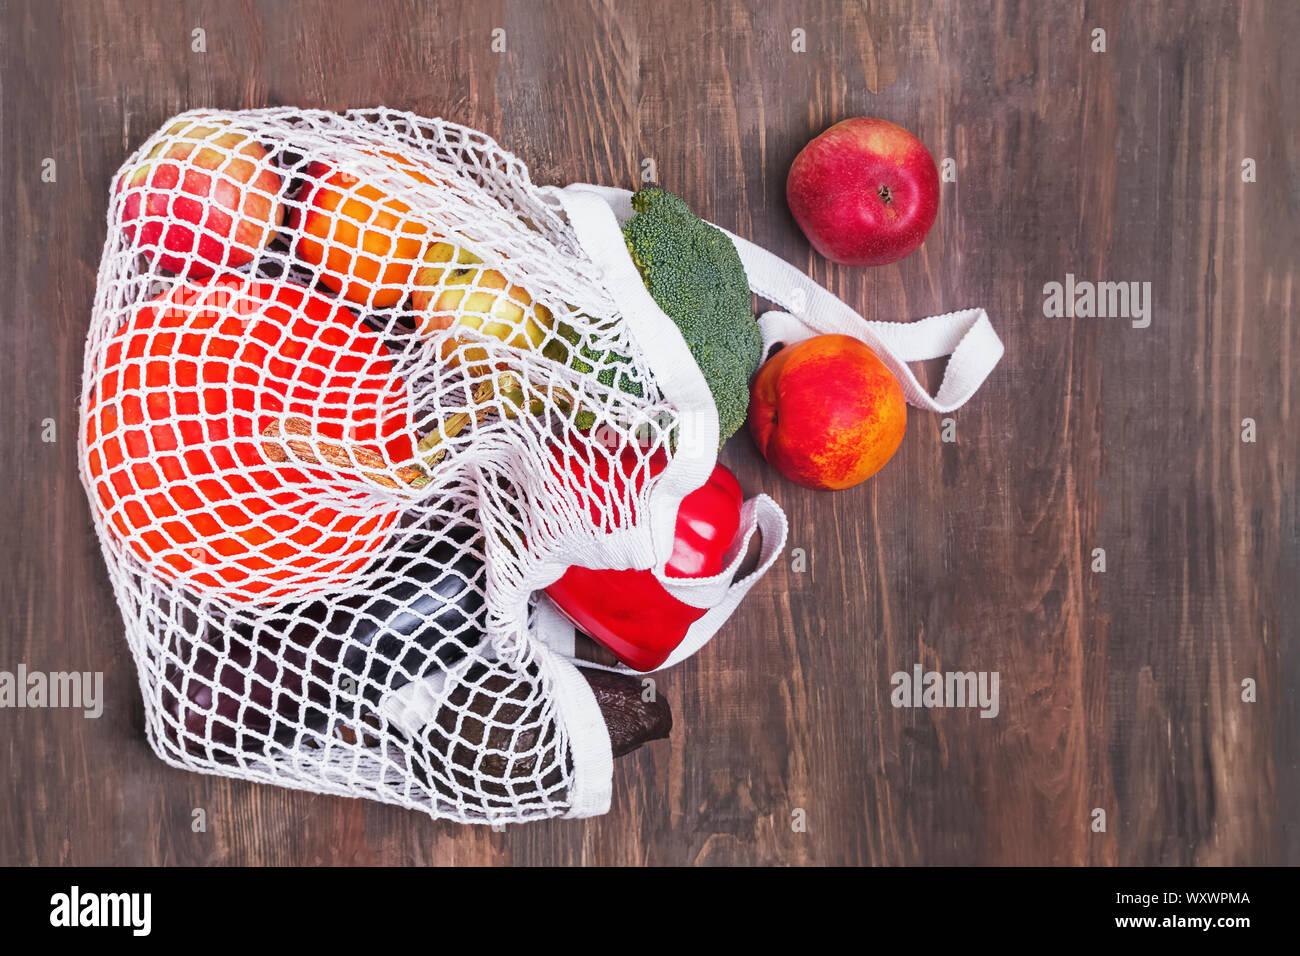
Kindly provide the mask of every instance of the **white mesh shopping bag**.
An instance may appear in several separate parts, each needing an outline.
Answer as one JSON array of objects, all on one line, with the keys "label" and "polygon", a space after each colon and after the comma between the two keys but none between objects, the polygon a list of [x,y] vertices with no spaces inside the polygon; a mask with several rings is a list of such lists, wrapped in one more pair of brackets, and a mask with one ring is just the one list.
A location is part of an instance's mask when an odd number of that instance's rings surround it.
[{"label": "white mesh shopping bag", "polygon": [[[612,751],[593,693],[572,663],[572,629],[537,595],[569,566],[664,569],[681,498],[703,483],[715,463],[719,425],[710,392],[679,331],[648,295],[620,237],[626,194],[589,187],[535,187],[521,163],[475,130],[385,109],[345,113],[279,109],[182,114],[130,157],[114,181],[85,363],[79,465],[138,671],[151,746],[172,765],[320,792],[369,797],[472,823],[600,814],[609,807]],[[671,584],[674,595],[708,611],[669,663],[699,649],[781,550],[786,530],[780,508],[763,496],[746,503],[741,532],[723,575]],[[959,354],[975,341],[978,361],[961,361],[946,401],[961,404],[996,361],[983,315],[941,319],[926,337]],[[788,308],[795,281],[738,242],[753,287]],[[881,336],[896,367],[935,349]],[[829,295],[812,287],[806,329],[830,320]],[[762,541],[757,569],[739,574],[750,538]],[[790,338],[787,324],[768,313],[764,331]]]}]

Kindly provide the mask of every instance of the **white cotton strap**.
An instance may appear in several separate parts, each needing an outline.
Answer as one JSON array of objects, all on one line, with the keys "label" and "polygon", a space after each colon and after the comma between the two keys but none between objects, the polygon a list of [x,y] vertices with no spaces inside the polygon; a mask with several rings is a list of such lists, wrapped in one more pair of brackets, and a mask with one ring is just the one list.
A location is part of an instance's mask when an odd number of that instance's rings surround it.
[{"label": "white cotton strap", "polygon": [[[791,344],[819,334],[846,334],[868,344],[899,379],[908,404],[936,412],[951,412],[966,403],[1000,360],[1004,349],[983,308],[967,309],[905,323],[864,320],[856,311],[793,266],[751,242],[723,229],[737,247],[752,292],[786,309],[766,312],[758,318],[766,355],[776,343]],[[926,391],[906,363],[950,356],[941,385],[933,396]],[[568,188],[596,194],[610,206],[619,222],[631,216],[631,191],[577,183]]]},{"label": "white cotton strap", "polygon": [[[962,406],[977,390],[1001,358],[1004,348],[983,308],[972,308],[905,323],[865,320],[849,306],[782,259],[748,241],[728,232],[741,257],[752,291],[790,311],[767,311],[758,320],[763,336],[765,356],[776,343],[791,344],[821,334],[842,334],[857,338],[872,348],[900,381],[908,404],[936,412],[950,412]],[[950,356],[939,390],[933,396],[925,390],[906,363]]]},{"label": "white cotton strap", "polygon": [[[698,607],[710,607],[708,611],[691,626],[682,642],[656,671],[673,666],[701,649],[722,627],[751,588],[768,570],[784,548],[788,531],[788,522],[782,509],[767,495],[759,495],[744,504],[733,559],[728,569],[715,578],[686,580],[660,578],[667,590],[680,600]],[[544,597],[538,600],[534,618],[535,636],[558,655],[573,657],[576,646],[576,627]],[[760,535],[760,550],[756,567],[742,578],[735,578],[755,534]],[[623,665],[605,665],[582,660],[582,667],[629,674],[641,673]]]},{"label": "white cotton strap", "polygon": [[726,565],[720,573],[711,577],[693,578],[670,577],[665,573],[656,573],[657,580],[675,598],[694,607],[711,609],[730,599],[740,581],[738,577],[755,534],[760,535],[760,556],[756,570],[745,578],[744,590],[748,589],[769,566],[783,547],[787,531],[787,524],[783,511],[771,498],[761,495],[743,503],[736,536],[726,556]]},{"label": "white cotton strap", "polygon": [[539,599],[534,607],[533,628],[534,636],[556,653],[562,657],[571,659],[576,657],[576,628],[560,610],[548,599]]},{"label": "white cotton strap", "polygon": [[611,803],[613,765],[612,746],[607,725],[590,686],[574,665],[577,630],[548,599],[543,598],[537,601],[533,617],[534,635],[543,646],[539,649],[550,669],[555,687],[554,697],[561,721],[569,738],[574,773],[568,797],[571,807],[565,815],[574,818],[600,815],[607,812]]},{"label": "white cotton strap", "polygon": [[570,808],[564,816],[575,818],[595,816],[608,812],[611,803],[613,764],[612,746],[607,726],[591,687],[573,664],[558,654],[540,647],[544,666],[548,666],[554,683],[554,699],[561,723],[568,735],[573,766],[573,777],[568,794]]},{"label": "white cotton strap", "polygon": [[[743,545],[739,551],[742,558],[754,533],[760,534],[760,554],[757,566],[745,577],[735,581],[728,587],[721,600],[691,626],[685,638],[659,669],[670,667],[689,657],[705,645],[722,627],[751,588],[769,569],[784,548],[788,531],[788,522],[782,509],[768,496],[760,495],[745,504],[742,515]],[[680,599],[687,600],[675,588],[669,587]]]}]

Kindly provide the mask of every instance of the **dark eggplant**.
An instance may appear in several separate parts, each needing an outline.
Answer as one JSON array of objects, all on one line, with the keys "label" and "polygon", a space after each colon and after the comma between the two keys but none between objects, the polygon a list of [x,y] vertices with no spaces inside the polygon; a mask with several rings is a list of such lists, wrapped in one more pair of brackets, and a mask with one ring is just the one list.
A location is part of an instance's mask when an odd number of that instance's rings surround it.
[{"label": "dark eggplant", "polygon": [[382,568],[384,577],[390,581],[375,593],[344,600],[325,623],[325,632],[343,641],[342,667],[359,680],[361,693],[372,705],[390,691],[455,664],[481,642],[486,627],[482,561],[471,547],[479,532],[468,526],[458,526],[437,537],[413,537]]},{"label": "dark eggplant", "polygon": [[287,637],[288,641],[341,668],[352,678],[351,686],[340,678],[340,710],[352,712],[350,698],[361,697],[374,706],[389,692],[455,664],[481,642],[485,631],[482,562],[471,546],[479,532],[469,526],[457,526],[439,535],[422,534],[409,537],[398,552],[370,570],[380,583],[369,593],[290,606],[259,629]]}]

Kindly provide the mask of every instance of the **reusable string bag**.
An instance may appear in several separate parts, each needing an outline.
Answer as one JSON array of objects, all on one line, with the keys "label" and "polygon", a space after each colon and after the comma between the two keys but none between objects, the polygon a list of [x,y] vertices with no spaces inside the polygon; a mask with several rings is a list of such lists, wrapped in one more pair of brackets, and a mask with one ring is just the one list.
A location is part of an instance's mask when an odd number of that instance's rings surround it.
[{"label": "reusable string bag", "polygon": [[[615,213],[626,198],[589,187],[535,187],[522,164],[478,131],[383,109],[339,113],[274,109],[189,112],[173,119],[128,160],[115,179],[86,352],[81,406],[80,469],[140,680],[149,744],[170,765],[308,790],[377,799],[458,821],[500,823],[605,813],[611,796],[611,744],[592,692],[572,663],[572,632],[538,594],[570,565],[664,570],[680,499],[703,482],[716,462],[717,416],[706,384],[676,328],[651,300],[624,249]],[[708,608],[670,664],[703,644],[782,549],[785,517],[767,497],[750,500],[727,571],[713,579],[672,583],[673,594]],[[743,552],[754,535],[762,539],[758,567],[741,577]],[[971,392],[988,369],[964,376]]]}]

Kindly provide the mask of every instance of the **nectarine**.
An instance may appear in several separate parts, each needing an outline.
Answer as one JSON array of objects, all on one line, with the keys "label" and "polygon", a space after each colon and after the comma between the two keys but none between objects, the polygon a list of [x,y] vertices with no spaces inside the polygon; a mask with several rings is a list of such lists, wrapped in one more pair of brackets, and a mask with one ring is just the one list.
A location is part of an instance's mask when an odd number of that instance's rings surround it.
[{"label": "nectarine", "polygon": [[781,473],[797,483],[813,489],[844,489],[860,483],[875,474],[893,455],[901,443],[906,425],[906,407],[900,382],[865,343],[846,335],[820,335],[782,349],[763,365],[751,384],[749,426],[760,451]]}]

